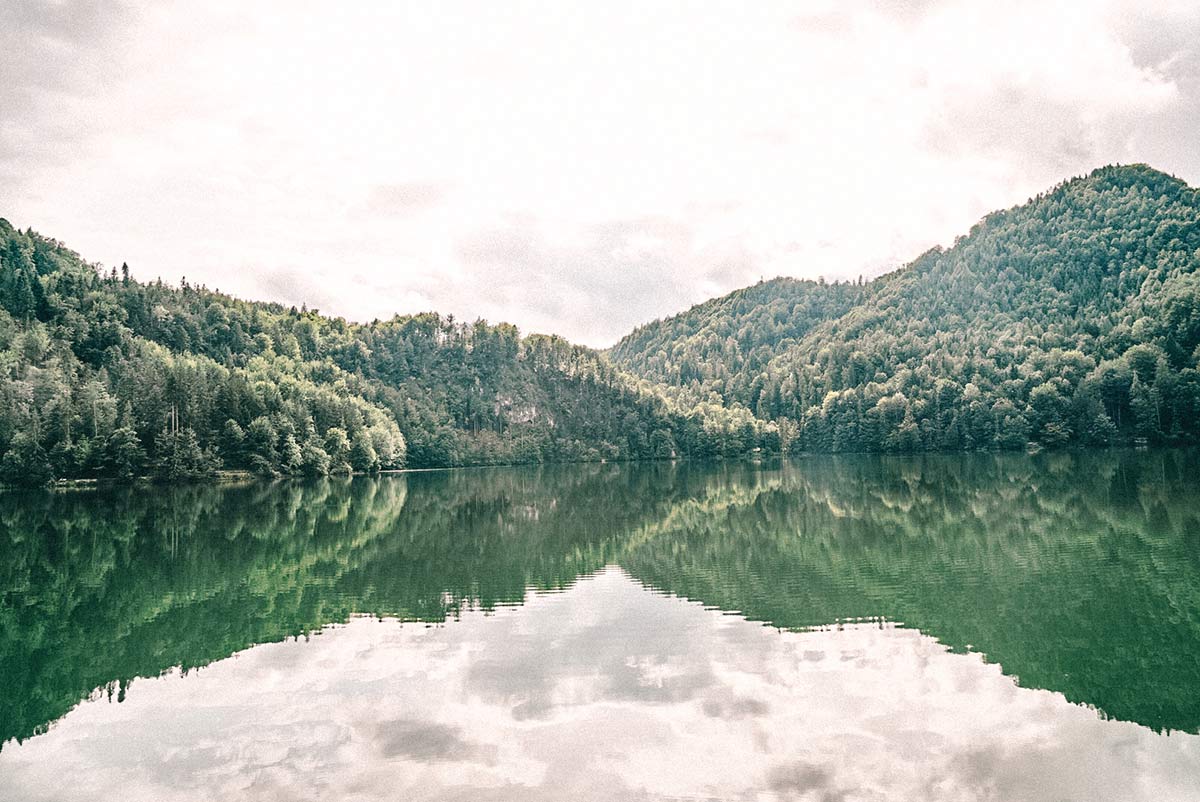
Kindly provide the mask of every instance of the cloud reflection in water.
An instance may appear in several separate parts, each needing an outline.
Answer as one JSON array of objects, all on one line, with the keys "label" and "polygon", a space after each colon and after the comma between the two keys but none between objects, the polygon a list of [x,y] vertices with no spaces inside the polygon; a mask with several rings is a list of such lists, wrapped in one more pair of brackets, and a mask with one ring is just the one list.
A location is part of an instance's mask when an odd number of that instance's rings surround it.
[{"label": "cloud reflection in water", "polygon": [[1166,736],[1132,723],[1111,721],[1050,691],[1025,689],[974,654],[955,654],[919,631],[871,623],[807,632],[783,632],[646,589],[613,566],[558,594],[532,594],[523,606],[465,613],[460,620],[437,626],[359,618],[305,640],[258,646],[186,676],[144,680],[122,705],[96,700],[83,704],[46,733],[0,754],[0,791],[9,800],[377,799],[638,799],[973,800],[977,799],[1190,800],[1200,783],[1200,737],[1175,732]]}]

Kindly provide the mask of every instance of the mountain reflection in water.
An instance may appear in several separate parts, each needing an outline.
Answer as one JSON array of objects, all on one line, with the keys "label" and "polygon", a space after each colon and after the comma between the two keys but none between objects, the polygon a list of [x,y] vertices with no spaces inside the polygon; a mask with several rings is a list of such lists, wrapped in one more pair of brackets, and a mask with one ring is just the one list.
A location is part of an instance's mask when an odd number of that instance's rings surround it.
[{"label": "mountain reflection in water", "polygon": [[0,796],[6,799],[387,798],[810,798],[1190,799],[1200,783],[1200,483],[1193,451],[1079,454],[821,458],[774,466],[656,464],[446,472],[332,482],[0,496],[0,663],[6,691],[0,702]]}]

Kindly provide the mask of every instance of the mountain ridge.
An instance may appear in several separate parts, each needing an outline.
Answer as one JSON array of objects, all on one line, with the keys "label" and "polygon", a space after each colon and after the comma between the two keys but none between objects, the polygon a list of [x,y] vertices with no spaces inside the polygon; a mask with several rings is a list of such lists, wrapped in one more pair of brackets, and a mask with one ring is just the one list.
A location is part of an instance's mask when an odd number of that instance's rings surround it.
[{"label": "mountain ridge", "polygon": [[784,278],[760,282],[637,328],[604,353],[546,335],[522,335],[511,324],[463,323],[430,312],[360,325],[271,302],[250,302],[183,282],[178,288],[134,280],[126,268],[105,272],[55,240],[0,222],[0,482],[38,485],[55,478],[190,478],[224,468],[273,475],[507,463],[725,456],[782,451],[945,451],[1200,441],[1200,196],[1183,181],[1144,165],[1104,167],[1061,183],[1021,205],[990,213],[947,248],[931,249],[903,267],[867,282],[826,282]]},{"label": "mountain ridge", "polygon": [[179,287],[136,281],[125,267],[105,272],[54,240],[3,222],[0,231],[0,483],[37,486],[53,479],[154,477],[180,479],[211,475],[217,469],[246,470],[265,475],[364,472],[393,468],[739,454],[768,443],[771,428],[744,414],[715,409],[687,416],[592,350],[546,334],[522,337],[514,325],[458,322],[436,314],[410,315],[361,325],[274,303],[249,302],[182,281]]},{"label": "mountain ridge", "polygon": [[[1200,262],[1200,201],[1186,182],[1144,165],[1103,167],[1060,184],[1023,204],[986,215],[949,249],[934,248],[904,266],[861,285],[827,284],[824,292],[859,292],[855,305],[842,315],[819,320],[795,342],[779,342],[768,329],[732,341],[734,355],[713,340],[723,332],[741,330],[762,316],[755,308],[729,321],[713,313],[742,290],[637,329],[607,352],[618,365],[638,375],[671,384],[669,394],[685,403],[714,398],[780,424],[786,444],[798,450],[930,450],[1076,444],[1101,445],[1144,438],[1149,441],[1195,440],[1198,408],[1194,394],[1200,306],[1195,269]],[[765,365],[741,358],[757,351],[771,354]],[[687,378],[678,369],[685,363],[698,365]],[[1156,380],[1159,358],[1166,362],[1160,381]]]}]

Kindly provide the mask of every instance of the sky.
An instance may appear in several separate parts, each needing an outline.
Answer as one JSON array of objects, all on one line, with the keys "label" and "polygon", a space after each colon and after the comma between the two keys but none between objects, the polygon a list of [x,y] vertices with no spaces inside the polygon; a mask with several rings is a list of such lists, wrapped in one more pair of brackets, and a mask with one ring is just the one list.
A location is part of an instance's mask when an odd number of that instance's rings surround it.
[{"label": "sky", "polygon": [[638,325],[776,274],[835,280],[877,276],[965,233],[978,219],[1104,164],[1143,162],[1200,185],[1200,4],[1187,0],[1036,2],[603,2],[309,3],[162,0],[158,2],[5,0],[0,11],[0,217],[63,241],[90,261],[129,266],[136,278],[207,285],[246,298],[301,305],[360,321],[433,310],[471,321],[481,317],[603,348]]}]

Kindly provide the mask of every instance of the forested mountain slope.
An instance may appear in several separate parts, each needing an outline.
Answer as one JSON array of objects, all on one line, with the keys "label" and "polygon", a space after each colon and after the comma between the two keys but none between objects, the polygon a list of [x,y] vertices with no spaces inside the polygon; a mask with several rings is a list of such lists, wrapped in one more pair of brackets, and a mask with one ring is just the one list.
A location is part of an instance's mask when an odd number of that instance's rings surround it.
[{"label": "forested mountain slope", "polygon": [[829,284],[780,277],[696,305],[684,313],[636,328],[608,352],[616,364],[646,379],[664,384],[675,397],[694,405],[715,395],[724,402],[749,397],[756,391],[750,386],[769,361],[789,348],[821,322],[840,317],[850,310],[863,294],[860,285]]},{"label": "forested mountain slope", "polygon": [[458,324],[451,318],[427,314],[362,325],[269,303],[251,303],[184,282],[179,288],[133,280],[126,269],[104,273],[58,242],[0,221],[0,482],[38,485],[53,478],[205,475],[220,467],[260,472],[320,474],[379,468],[737,453],[777,441],[772,428],[716,407],[687,417],[673,412],[662,398],[621,373],[594,351],[548,336],[521,337],[512,325]]},{"label": "forested mountain slope", "polygon": [[[684,388],[703,389],[707,380],[727,404],[744,405],[762,419],[776,421],[789,448],[824,451],[1013,448],[1027,445],[1104,444],[1143,438],[1149,441],[1195,441],[1200,435],[1200,354],[1200,197],[1183,182],[1142,165],[1104,168],[1063,184],[1022,206],[989,215],[947,250],[933,249],[907,266],[861,286],[808,287],[808,291],[830,296],[809,306],[832,308],[848,294],[857,296],[846,313],[818,321],[792,343],[780,338],[761,309],[724,298],[636,331],[611,350],[616,364]],[[711,339],[685,338],[683,347],[667,349],[663,331],[684,328],[700,309],[711,331],[738,331],[736,355],[717,365]],[[759,285],[763,307],[775,303],[770,291],[792,287],[786,282]],[[683,364],[706,364],[701,380],[680,370]],[[764,366],[741,355],[768,352],[775,354]]]},{"label": "forested mountain slope", "polygon": [[1103,168],[1012,209],[987,216],[949,250],[934,249],[903,268],[865,284],[830,284],[780,279],[759,284],[635,330],[605,356],[554,337],[520,335],[512,325],[463,324],[431,313],[362,325],[276,304],[245,302],[200,286],[136,282],[126,271],[105,273],[59,243],[0,221],[0,482],[38,484],[55,477],[201,476],[221,467],[276,473],[318,474],[392,467],[740,454],[750,450],[942,450],[1126,442],[1179,442],[1200,440],[1200,276],[1200,204],[1196,189],[1145,166]]}]

